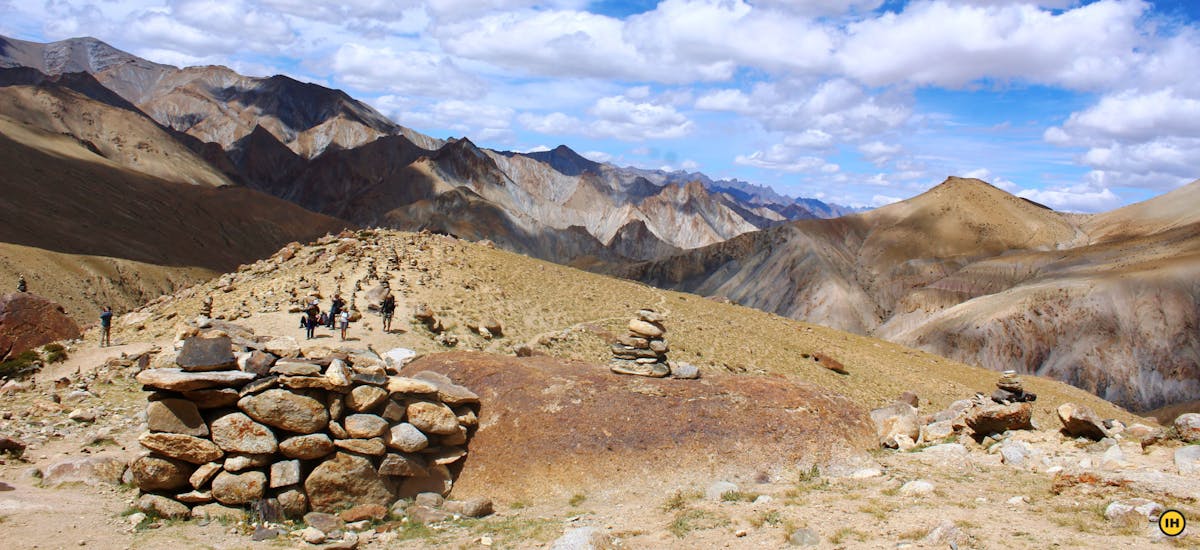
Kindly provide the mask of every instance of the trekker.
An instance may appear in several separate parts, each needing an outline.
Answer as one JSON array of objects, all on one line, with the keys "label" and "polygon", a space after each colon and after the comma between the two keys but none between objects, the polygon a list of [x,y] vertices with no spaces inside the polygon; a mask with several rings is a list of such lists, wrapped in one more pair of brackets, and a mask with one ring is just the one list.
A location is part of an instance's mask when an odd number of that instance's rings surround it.
[{"label": "trekker", "polygon": [[110,339],[111,325],[113,314],[109,306],[105,306],[100,316],[101,340],[101,347],[103,347],[111,345]]},{"label": "trekker", "polygon": [[338,317],[339,325],[340,323],[341,339],[342,341],[346,340],[347,336],[348,327],[350,322],[350,316],[348,311],[342,311]]},{"label": "trekker", "polygon": [[384,332],[390,332],[391,328],[391,324],[396,305],[395,298],[389,291],[382,300],[380,308]]},{"label": "trekker", "polygon": [[335,294],[331,303],[331,307],[329,311],[328,328],[332,330],[334,328],[335,322],[338,316],[342,311],[345,305],[344,301],[339,294]]},{"label": "trekker", "polygon": [[306,338],[311,340],[314,336],[314,332],[317,325],[318,327],[318,316],[320,312],[317,305],[318,303],[315,299],[310,305],[310,307],[305,311],[304,326],[306,330]]}]

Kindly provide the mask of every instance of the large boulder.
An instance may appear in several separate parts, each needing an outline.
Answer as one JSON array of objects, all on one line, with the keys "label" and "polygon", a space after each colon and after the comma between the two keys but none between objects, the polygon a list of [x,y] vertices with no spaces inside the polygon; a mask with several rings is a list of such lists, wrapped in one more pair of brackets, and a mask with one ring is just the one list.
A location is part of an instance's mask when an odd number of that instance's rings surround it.
[{"label": "large boulder", "polygon": [[23,352],[59,340],[79,338],[81,334],[78,326],[65,312],[63,306],[40,296],[27,292],[18,292],[0,296],[0,360],[4,360]]},{"label": "large boulder", "polygon": [[980,405],[969,410],[965,419],[967,426],[971,428],[974,433],[975,438],[980,439],[990,435],[1010,430],[1026,430],[1033,429],[1032,422],[1032,404],[1028,402],[1022,402],[1003,405]]},{"label": "large boulder", "polygon": [[885,447],[894,448],[899,445],[898,436],[906,436],[911,441],[916,441],[920,435],[920,424],[916,408],[904,403],[897,402],[891,405],[870,411],[870,417],[875,426],[880,445]]},{"label": "large boulder", "polygon": [[344,452],[338,452],[333,457],[322,462],[312,471],[303,484],[311,507],[314,511],[332,513],[359,504],[378,504],[384,506],[390,505],[395,497],[389,481],[378,473],[370,460],[364,457]]},{"label": "large boulder", "polygon": [[1056,409],[1058,416],[1063,425],[1062,432],[1071,437],[1082,437],[1097,441],[1110,436],[1102,421],[1090,408],[1070,403],[1064,403]]},{"label": "large boulder", "polygon": [[176,358],[176,364],[186,372],[195,372],[236,369],[237,364],[236,359],[232,352],[232,341],[227,335],[213,338],[192,337],[185,340]]},{"label": "large boulder", "polygon": [[220,472],[212,482],[212,496],[219,502],[226,505],[238,505],[250,503],[262,497],[267,485],[267,476],[261,471],[250,471],[244,473],[236,474],[225,472]]},{"label": "large boulder", "polygon": [[328,411],[322,403],[316,399],[281,389],[271,389],[258,394],[246,396],[239,400],[238,407],[253,419],[264,424],[287,431],[302,434],[314,433],[327,427],[329,422]]}]

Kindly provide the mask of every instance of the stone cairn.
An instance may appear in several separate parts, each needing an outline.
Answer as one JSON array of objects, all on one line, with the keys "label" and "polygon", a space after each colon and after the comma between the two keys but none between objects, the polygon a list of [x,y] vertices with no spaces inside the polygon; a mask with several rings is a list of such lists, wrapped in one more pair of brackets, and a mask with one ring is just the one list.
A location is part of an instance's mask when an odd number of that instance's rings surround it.
[{"label": "stone cairn", "polygon": [[1011,370],[1005,370],[1002,374],[1000,379],[997,384],[997,390],[994,391],[991,397],[994,402],[1001,404],[1028,402],[1036,401],[1037,397],[1036,394],[1025,392],[1021,382],[1015,371]]},{"label": "stone cairn", "polygon": [[667,316],[649,309],[642,309],[637,312],[637,316],[629,321],[627,334],[620,337],[611,347],[613,357],[611,368],[614,373],[656,377],[664,377],[671,374],[671,369],[668,363],[666,354],[669,348],[664,336],[666,331],[663,324]]},{"label": "stone cairn", "polygon": [[[255,506],[283,517],[298,518],[309,512],[335,513],[348,508],[367,506],[386,511],[395,501],[423,493],[447,494],[452,486],[451,468],[460,467],[469,437],[478,424],[479,397],[441,374],[425,371],[408,378],[388,373],[391,367],[370,351],[309,350],[310,357],[302,357],[294,338],[232,338],[219,330],[184,336],[173,366],[140,371],[136,378],[150,394],[147,409],[148,431],[138,439],[148,452],[131,463],[132,480],[144,493],[138,507],[171,517],[201,517],[224,507]],[[471,511],[485,514],[490,502]]]}]

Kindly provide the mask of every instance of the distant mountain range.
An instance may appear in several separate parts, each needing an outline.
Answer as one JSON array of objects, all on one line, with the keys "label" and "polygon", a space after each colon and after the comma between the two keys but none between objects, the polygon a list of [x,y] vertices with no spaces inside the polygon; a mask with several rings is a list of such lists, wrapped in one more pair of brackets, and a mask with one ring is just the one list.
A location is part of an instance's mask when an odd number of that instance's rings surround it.
[{"label": "distant mountain range", "polygon": [[74,110],[124,111],[130,119],[149,117],[161,127],[126,131],[125,136],[152,135],[164,151],[154,159],[121,149],[122,140],[102,140],[72,122],[53,129],[93,143],[106,158],[118,159],[128,168],[179,181],[248,187],[288,200],[305,208],[356,224],[432,230],[472,238],[489,238],[508,248],[563,263],[652,258],[668,252],[716,243],[739,234],[798,219],[845,214],[845,209],[809,199],[799,202],[741,182],[714,182],[704,175],[641,170],[591,162],[564,146],[544,153],[499,152],[476,147],[469,139],[434,139],[397,124],[345,93],[281,76],[254,79],[217,66],[180,68],[146,61],[88,37],[45,44],[0,38],[0,76],[10,96],[31,88],[70,90],[83,96]]},{"label": "distant mountain range", "polygon": [[[1200,189],[1198,182],[1153,200],[1095,216],[1064,215],[975,180],[954,178],[918,197],[864,213],[811,199],[787,198],[766,187],[681,171],[646,170],[590,161],[564,145],[548,151],[523,153],[482,149],[467,138],[435,139],[400,125],[342,92],[282,77],[248,78],[223,67],[178,68],[142,60],[89,37],[43,44],[0,38],[0,193],[0,243],[90,258],[121,258],[124,281],[144,266],[167,267],[155,273],[157,289],[197,278],[196,268],[217,272],[260,259],[286,243],[348,228],[376,226],[443,233],[479,240],[531,256],[701,294],[720,296],[770,312],[885,338],[985,367],[1054,376],[1135,410],[1200,399]],[[128,290],[121,286],[64,291],[63,299],[94,305]],[[15,277],[24,260],[0,258],[0,275]]]}]

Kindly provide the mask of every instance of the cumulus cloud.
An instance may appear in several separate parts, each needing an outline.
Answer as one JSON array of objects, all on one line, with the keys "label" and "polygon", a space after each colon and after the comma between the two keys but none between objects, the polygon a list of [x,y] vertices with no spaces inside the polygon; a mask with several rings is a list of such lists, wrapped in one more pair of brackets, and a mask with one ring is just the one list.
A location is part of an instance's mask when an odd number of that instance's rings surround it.
[{"label": "cumulus cloud", "polygon": [[1085,89],[1099,88],[1125,78],[1138,59],[1135,51],[1144,42],[1137,24],[1150,5],[1140,0],[1102,0],[1057,14],[1028,3],[988,3],[980,5],[940,1],[913,1],[900,13],[891,12],[848,25],[846,42],[837,55],[844,73],[872,86],[900,83],[960,87],[982,79],[1015,80]]},{"label": "cumulus cloud", "polygon": [[834,173],[840,171],[840,166],[829,162],[820,157],[800,154],[794,149],[782,144],[776,144],[764,151],[757,151],[749,155],[737,155],[733,161],[737,164],[759,168],[789,172],[827,173]]},{"label": "cumulus cloud", "polygon": [[1078,212],[1098,212],[1112,209],[1120,205],[1122,199],[1106,187],[1097,186],[1085,183],[1081,185],[1040,190],[1036,189],[1030,189],[1017,192],[1018,196],[1037,202],[1058,210]]},{"label": "cumulus cloud", "polygon": [[884,165],[896,155],[903,151],[903,147],[897,144],[886,144],[880,141],[873,141],[860,145],[858,149],[868,161],[878,166]]},{"label": "cumulus cloud", "polygon": [[668,139],[686,136],[695,128],[694,122],[670,105],[658,103],[651,99],[641,100],[619,95],[599,98],[587,111],[591,119],[585,120],[560,112],[553,112],[548,114],[522,113],[516,119],[526,128],[543,134],[576,134],[599,138],[613,138],[629,141],[641,141],[649,139]]},{"label": "cumulus cloud", "polygon": [[398,52],[386,47],[374,48],[353,43],[341,45],[332,58],[332,66],[342,81],[364,90],[384,91],[433,97],[476,98],[481,97],[485,90],[483,82],[476,77],[460,69],[452,60],[441,54],[419,51],[408,51]]},{"label": "cumulus cloud", "polygon": [[477,102],[458,100],[437,101],[427,108],[417,103],[414,109],[395,113],[395,118],[403,124],[420,128],[432,128],[447,129],[479,141],[493,140],[508,141],[512,136],[511,123],[514,112],[506,107]]},{"label": "cumulus cloud", "polygon": [[600,151],[587,151],[580,153],[580,155],[590,160],[601,163],[607,163],[612,161],[614,157],[612,154]]}]

